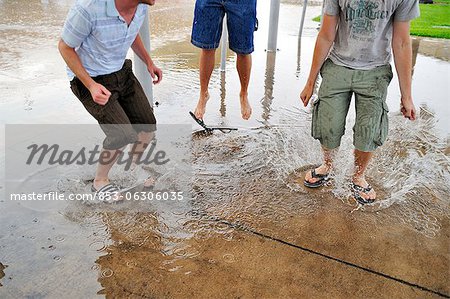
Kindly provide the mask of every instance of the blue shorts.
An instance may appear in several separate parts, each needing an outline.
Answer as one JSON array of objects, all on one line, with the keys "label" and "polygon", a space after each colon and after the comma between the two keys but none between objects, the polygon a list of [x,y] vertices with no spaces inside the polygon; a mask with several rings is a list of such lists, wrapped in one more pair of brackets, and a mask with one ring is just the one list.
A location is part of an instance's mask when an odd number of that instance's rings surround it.
[{"label": "blue shorts", "polygon": [[254,32],[257,26],[256,11],[256,4],[257,0],[197,0],[195,7],[194,18],[191,41],[193,45],[203,49],[215,49],[219,47],[222,32],[223,20],[225,13],[227,16],[227,24],[229,35],[229,45],[230,49],[238,54],[251,54],[254,50]]}]

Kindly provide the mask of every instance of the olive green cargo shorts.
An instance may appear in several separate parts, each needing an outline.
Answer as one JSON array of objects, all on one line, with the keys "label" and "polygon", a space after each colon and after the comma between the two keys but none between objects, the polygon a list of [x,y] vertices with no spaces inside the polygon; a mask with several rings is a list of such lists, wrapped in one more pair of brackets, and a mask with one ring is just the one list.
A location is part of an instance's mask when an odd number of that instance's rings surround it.
[{"label": "olive green cargo shorts", "polygon": [[386,102],[387,88],[393,76],[391,66],[385,65],[369,70],[358,70],[336,65],[328,58],[321,69],[322,83],[320,87],[318,100],[313,104],[312,117],[312,136],[320,141],[323,147],[327,149],[333,149],[340,146],[341,139],[345,132],[346,119],[353,93],[355,94],[356,120],[353,129],[353,143],[356,149],[365,152],[371,152],[384,143],[387,137],[388,129],[388,108]]}]

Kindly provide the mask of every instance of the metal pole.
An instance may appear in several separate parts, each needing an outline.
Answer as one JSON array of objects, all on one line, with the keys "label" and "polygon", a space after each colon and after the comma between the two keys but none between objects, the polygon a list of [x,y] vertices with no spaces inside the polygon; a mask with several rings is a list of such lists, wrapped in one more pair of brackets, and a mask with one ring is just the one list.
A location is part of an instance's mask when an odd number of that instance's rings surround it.
[{"label": "metal pole", "polygon": [[301,47],[302,35],[304,24],[305,19],[308,0],[304,0],[302,11],[302,15],[300,25],[298,39],[298,45],[297,64],[297,76],[301,75],[300,74],[301,54]]},{"label": "metal pole", "polygon": [[[135,70],[136,76],[141,84],[143,88],[149,102],[153,108],[153,92],[152,79],[147,69],[147,65],[136,55],[134,57]],[[145,17],[143,24],[140,29],[139,33],[145,47],[148,52],[150,52],[150,37],[149,18],[148,13]]]},{"label": "metal pole", "polygon": [[268,52],[275,52],[277,49],[277,42],[278,26],[279,18],[280,4],[280,0],[271,0],[270,14],[269,25],[268,46],[267,49]]},{"label": "metal pole", "polygon": [[302,35],[304,24],[306,13],[307,6],[308,2],[308,0],[304,0],[303,4],[302,15],[300,25],[299,33],[299,37],[303,36]]},{"label": "metal pole", "polygon": [[220,68],[221,72],[225,72],[226,70],[226,60],[228,45],[228,34],[227,25],[226,21],[227,21],[226,15],[223,20],[222,40],[221,41],[221,63]]}]

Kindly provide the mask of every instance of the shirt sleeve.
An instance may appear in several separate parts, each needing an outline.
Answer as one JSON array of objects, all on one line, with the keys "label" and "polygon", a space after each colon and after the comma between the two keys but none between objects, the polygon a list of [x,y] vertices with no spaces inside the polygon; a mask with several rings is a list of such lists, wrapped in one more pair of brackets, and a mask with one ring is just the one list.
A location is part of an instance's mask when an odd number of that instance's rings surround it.
[{"label": "shirt sleeve", "polygon": [[409,21],[420,16],[419,1],[417,0],[402,0],[401,2],[395,11],[394,16],[394,21]]},{"label": "shirt sleeve", "polygon": [[64,25],[61,38],[67,45],[73,48],[79,47],[90,33],[92,28],[92,24],[89,13],[85,9],[79,5],[75,5],[70,11]]},{"label": "shirt sleeve", "polygon": [[148,13],[148,5],[143,4],[139,4],[138,7],[140,14],[139,13],[140,18],[140,22],[139,26],[143,26],[142,25],[145,19],[145,17]]},{"label": "shirt sleeve", "polygon": [[340,8],[339,5],[339,0],[324,0],[324,8],[323,13],[329,15],[336,16],[334,15],[339,15]]}]

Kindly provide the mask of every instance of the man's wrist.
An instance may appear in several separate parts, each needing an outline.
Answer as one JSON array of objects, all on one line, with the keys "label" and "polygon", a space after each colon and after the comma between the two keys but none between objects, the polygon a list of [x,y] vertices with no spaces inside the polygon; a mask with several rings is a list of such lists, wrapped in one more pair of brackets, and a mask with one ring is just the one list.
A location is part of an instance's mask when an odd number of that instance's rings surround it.
[{"label": "man's wrist", "polygon": [[147,68],[153,67],[154,65],[154,64],[151,58],[150,57],[147,61]]},{"label": "man's wrist", "polygon": [[316,82],[316,78],[318,77],[313,78],[315,77],[309,77],[307,83],[305,84],[309,87],[314,87]]},{"label": "man's wrist", "polygon": [[401,101],[405,103],[412,103],[413,101],[412,96],[410,95],[401,95]]},{"label": "man's wrist", "polygon": [[92,90],[91,89],[96,83],[91,77],[86,83],[85,85],[88,90]]}]

